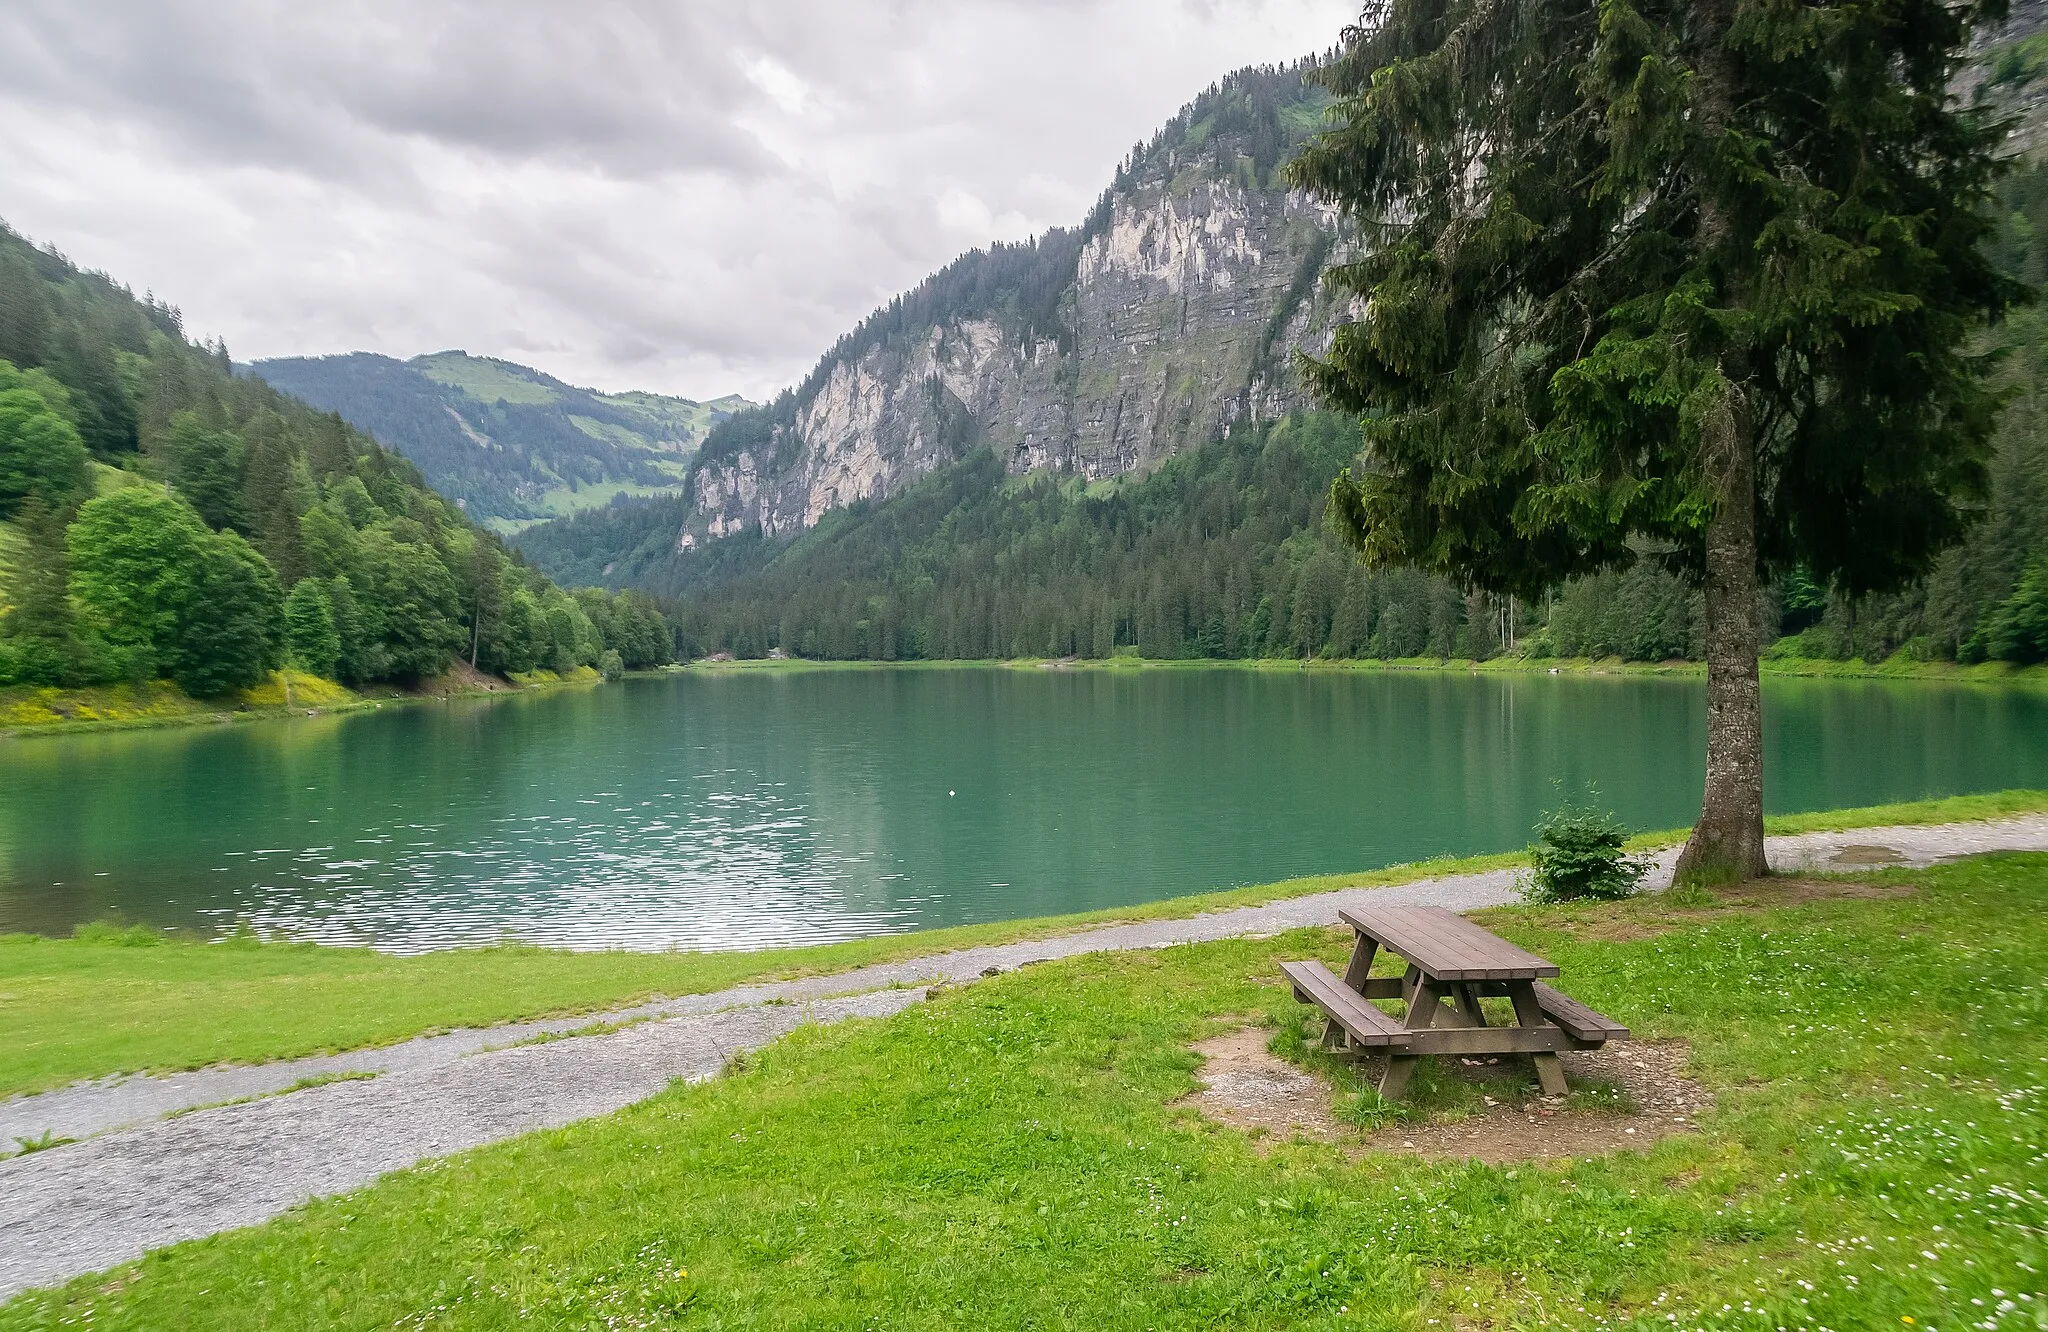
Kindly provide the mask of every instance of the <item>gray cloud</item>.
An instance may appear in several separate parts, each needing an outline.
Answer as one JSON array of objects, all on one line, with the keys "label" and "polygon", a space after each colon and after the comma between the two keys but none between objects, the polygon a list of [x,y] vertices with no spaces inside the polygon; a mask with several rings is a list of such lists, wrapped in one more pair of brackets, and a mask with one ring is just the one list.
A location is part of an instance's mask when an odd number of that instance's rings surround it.
[{"label": "gray cloud", "polygon": [[796,379],[842,330],[961,250],[1079,220],[1123,152],[1214,79],[1242,64],[1290,59],[1333,42],[1358,0],[928,0],[550,4],[531,0],[347,1],[285,6],[262,0],[165,0],[79,5],[71,0],[7,0],[0,11],[9,75],[0,85],[0,214],[18,229],[183,306],[195,331],[224,334],[240,358],[366,349],[402,356],[453,346],[529,362],[578,382],[714,396],[734,389],[761,397]]}]

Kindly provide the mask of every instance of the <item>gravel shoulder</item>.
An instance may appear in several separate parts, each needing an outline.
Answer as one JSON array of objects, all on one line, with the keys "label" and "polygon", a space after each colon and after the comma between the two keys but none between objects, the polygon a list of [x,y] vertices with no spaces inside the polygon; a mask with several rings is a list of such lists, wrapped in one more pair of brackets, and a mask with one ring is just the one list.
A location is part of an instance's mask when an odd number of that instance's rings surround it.
[{"label": "gravel shoulder", "polygon": [[[923,986],[1085,953],[1160,947],[1333,923],[1340,909],[1369,904],[1428,903],[1465,911],[1512,901],[1515,871],[1495,871],[1300,897],[1194,917],[1104,927],[1053,938],[970,948],[800,980],[747,986],[590,1015],[453,1032],[376,1049],[255,1066],[103,1080],[0,1103],[0,1142],[48,1136],[79,1141],[0,1160],[0,1298],[135,1258],[151,1248],[265,1220],[309,1198],[353,1189],[418,1161],[615,1110],[658,1092],[673,1080],[713,1077],[731,1056],[763,1045],[805,1023],[894,1014],[922,997]],[[1867,829],[1771,839],[1771,861],[1781,871],[1821,871],[1930,863],[1995,850],[2048,850],[2048,814],[1977,823]],[[1667,885],[1675,850],[1660,856],[1648,886]],[[531,1043],[597,1024],[629,1023],[620,1029]],[[375,1075],[302,1087],[297,1084],[343,1074]]]}]

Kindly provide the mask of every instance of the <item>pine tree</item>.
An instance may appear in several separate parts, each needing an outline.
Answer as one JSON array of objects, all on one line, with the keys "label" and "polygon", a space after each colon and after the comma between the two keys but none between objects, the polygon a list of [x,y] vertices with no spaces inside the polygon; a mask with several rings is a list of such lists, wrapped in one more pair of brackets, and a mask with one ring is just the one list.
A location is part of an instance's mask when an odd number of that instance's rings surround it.
[{"label": "pine tree", "polygon": [[189,411],[176,414],[161,448],[171,463],[173,481],[179,494],[197,510],[210,527],[242,529],[245,525],[243,502],[244,483],[243,470],[244,447],[240,439],[226,431],[209,428],[196,413]]},{"label": "pine tree", "polygon": [[353,587],[345,577],[336,576],[324,582],[337,641],[336,678],[346,683],[358,683],[374,678],[374,667],[364,633],[361,615]]},{"label": "pine tree", "polygon": [[10,246],[0,251],[0,359],[24,368],[42,365],[46,353],[49,321],[48,304],[43,283],[34,270],[33,261],[18,249]]},{"label": "pine tree", "polygon": [[319,579],[305,578],[295,584],[285,601],[284,614],[287,660],[297,669],[326,678],[335,677],[343,645],[336,629],[332,605],[325,587]]},{"label": "pine tree", "polygon": [[275,413],[264,412],[242,430],[244,441],[242,511],[253,541],[278,572],[281,584],[292,587],[311,571],[301,538],[300,514],[310,508],[317,495],[303,462],[289,447],[285,425]]},{"label": "pine tree", "polygon": [[284,638],[283,598],[273,570],[257,551],[235,532],[210,533],[202,540],[194,593],[179,617],[175,649],[170,658],[170,677],[193,697],[214,697],[258,682],[279,664]]},{"label": "pine tree", "polygon": [[110,343],[75,326],[65,326],[54,338],[45,364],[71,393],[78,413],[77,428],[87,447],[104,458],[138,449],[137,417],[117,374]]},{"label": "pine tree", "polygon": [[0,638],[6,639],[13,662],[13,675],[21,682],[50,686],[79,684],[79,656],[74,617],[67,590],[68,575],[62,514],[49,508],[40,497],[30,497],[15,516],[15,524],[27,541],[15,557],[8,595],[13,604],[0,619]]},{"label": "pine tree", "polygon": [[467,586],[465,593],[470,622],[469,640],[467,657],[472,668],[478,668],[486,642],[495,643],[503,625],[505,598],[501,559],[492,543],[479,536],[473,540],[471,552],[463,570]]},{"label": "pine tree", "polygon": [[1850,5],[1743,0],[1385,0],[1322,76],[1337,95],[1333,127],[1291,165],[1291,180],[1346,211],[1369,241],[1365,257],[1332,270],[1331,283],[1366,309],[1306,371],[1329,403],[1365,414],[1366,465],[1332,487],[1332,515],[1369,563],[1410,563],[1499,591],[1530,595],[1563,579],[1654,554],[1705,585],[1709,732],[1705,800],[1679,871],[1702,881],[1764,874],[1758,603],[1759,577],[1799,562],[1847,593],[1899,586],[1962,532],[1968,506],[1982,494],[1995,401],[1967,339],[2020,295],[1983,257],[1999,127],[1951,99],[1949,85],[1977,25],[2003,16],[2004,0]]}]

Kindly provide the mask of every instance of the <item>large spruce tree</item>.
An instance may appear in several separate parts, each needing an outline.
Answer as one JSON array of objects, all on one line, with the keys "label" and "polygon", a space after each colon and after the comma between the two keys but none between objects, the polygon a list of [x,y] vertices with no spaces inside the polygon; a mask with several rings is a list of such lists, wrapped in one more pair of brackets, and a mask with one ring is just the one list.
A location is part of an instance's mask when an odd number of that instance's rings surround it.
[{"label": "large spruce tree", "polygon": [[1362,257],[1330,272],[1363,312],[1307,370],[1325,399],[1364,415],[1365,454],[1332,488],[1332,517],[1369,563],[1415,564],[1499,591],[1529,594],[1569,577],[1646,558],[1665,560],[1703,583],[1707,613],[1708,747],[1704,808],[1679,865],[1685,879],[1722,880],[1763,874],[1760,580],[1796,564],[1850,594],[1901,585],[1958,536],[1982,492],[1995,405],[1971,333],[2021,295],[1980,254],[2001,127],[1950,92],[1974,29],[2004,16],[2004,1],[1878,0],[1387,0],[1368,9],[1324,75],[1335,96],[1332,127],[1290,166],[1293,182],[1341,208],[1362,231]]}]

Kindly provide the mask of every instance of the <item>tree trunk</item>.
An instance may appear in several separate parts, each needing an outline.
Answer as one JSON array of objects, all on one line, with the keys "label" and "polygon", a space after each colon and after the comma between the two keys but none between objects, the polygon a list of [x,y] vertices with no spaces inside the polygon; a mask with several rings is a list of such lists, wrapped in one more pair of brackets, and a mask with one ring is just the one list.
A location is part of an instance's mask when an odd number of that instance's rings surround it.
[{"label": "tree trunk", "polygon": [[1720,477],[1721,502],[1707,529],[1705,589],[1708,669],[1706,781],[1702,812],[1679,859],[1675,881],[1698,883],[1736,882],[1768,874],[1763,837],[1763,745],[1758,660],[1760,644],[1755,516],[1755,447],[1745,414],[1738,408],[1730,410]]},{"label": "tree trunk", "polygon": [[[1762,822],[1763,752],[1759,677],[1758,575],[1756,523],[1757,453],[1753,418],[1747,403],[1748,360],[1743,347],[1726,348],[1718,359],[1724,397],[1700,432],[1703,472],[1717,501],[1705,535],[1705,587],[1708,669],[1708,732],[1703,810],[1679,859],[1674,880],[1683,883],[1735,882],[1767,875]],[[1700,0],[1696,13],[1701,28],[1695,100],[1706,158],[1701,162],[1699,243],[1705,254],[1739,273],[1741,262],[1727,252],[1734,242],[1731,217],[1720,194],[1721,178],[1712,157],[1733,113],[1740,74],[1728,37],[1733,11],[1731,0]],[[1740,304],[1740,289],[1730,282],[1719,295],[1726,304]]]}]

